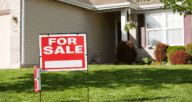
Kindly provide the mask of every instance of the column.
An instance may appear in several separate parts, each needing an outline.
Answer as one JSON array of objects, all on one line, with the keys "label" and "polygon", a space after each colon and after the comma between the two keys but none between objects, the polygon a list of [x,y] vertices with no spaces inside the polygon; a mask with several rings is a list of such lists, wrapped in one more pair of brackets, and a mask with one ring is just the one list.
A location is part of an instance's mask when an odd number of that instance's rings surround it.
[{"label": "column", "polygon": [[122,11],[121,9],[121,40],[123,41],[127,41],[127,31],[124,31],[125,24],[127,21],[127,9],[123,9]]}]

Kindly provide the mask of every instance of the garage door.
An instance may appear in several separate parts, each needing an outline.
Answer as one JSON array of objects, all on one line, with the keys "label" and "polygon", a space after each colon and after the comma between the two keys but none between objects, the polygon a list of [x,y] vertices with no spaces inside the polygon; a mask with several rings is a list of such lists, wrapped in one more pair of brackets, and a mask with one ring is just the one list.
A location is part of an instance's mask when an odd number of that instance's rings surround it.
[{"label": "garage door", "polygon": [[0,69],[10,68],[10,41],[11,35],[10,37],[11,29],[10,27],[11,23],[11,17],[9,13],[0,13]]}]

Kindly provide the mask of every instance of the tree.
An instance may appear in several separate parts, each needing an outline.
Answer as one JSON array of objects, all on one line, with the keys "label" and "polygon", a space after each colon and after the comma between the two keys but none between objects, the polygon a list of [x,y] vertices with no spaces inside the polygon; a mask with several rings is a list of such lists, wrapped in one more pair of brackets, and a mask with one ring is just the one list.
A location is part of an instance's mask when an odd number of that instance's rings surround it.
[{"label": "tree", "polygon": [[[180,13],[181,16],[183,12],[185,14],[184,18],[185,17],[188,15],[192,15],[192,0],[162,0],[160,1],[164,3],[164,9],[173,9],[174,14],[176,11]],[[183,4],[179,5],[175,2],[183,2],[181,3]]]}]

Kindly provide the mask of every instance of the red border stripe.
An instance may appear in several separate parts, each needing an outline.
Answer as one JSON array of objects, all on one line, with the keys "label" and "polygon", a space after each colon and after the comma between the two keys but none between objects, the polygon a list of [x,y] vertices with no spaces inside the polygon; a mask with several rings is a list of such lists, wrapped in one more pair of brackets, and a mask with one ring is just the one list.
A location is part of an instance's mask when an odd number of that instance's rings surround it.
[{"label": "red border stripe", "polygon": [[40,66],[34,66],[34,68],[40,68]]},{"label": "red border stripe", "polygon": [[34,69],[34,78],[37,78],[37,69]]},{"label": "red border stripe", "polygon": [[35,90],[35,92],[41,92],[41,90]]},{"label": "red border stripe", "polygon": [[37,80],[33,81],[35,82],[35,89],[39,88],[37,86]]}]

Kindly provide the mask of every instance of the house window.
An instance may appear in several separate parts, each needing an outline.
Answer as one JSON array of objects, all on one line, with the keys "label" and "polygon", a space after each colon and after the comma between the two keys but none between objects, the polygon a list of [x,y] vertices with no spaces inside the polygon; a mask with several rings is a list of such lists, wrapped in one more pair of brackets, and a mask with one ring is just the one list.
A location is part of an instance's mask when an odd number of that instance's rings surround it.
[{"label": "house window", "polygon": [[149,40],[151,40],[147,42],[147,45],[150,45],[151,42],[152,46],[155,46],[157,44],[155,43],[162,42],[163,42],[163,30],[159,29],[161,30],[148,30],[148,34],[147,35]]},{"label": "house window", "polygon": [[155,43],[161,42],[165,44],[167,44],[171,46],[174,45],[183,45],[184,43],[183,23],[183,16],[179,16],[181,15],[179,13],[167,12],[161,12],[157,13],[150,13],[146,14],[146,33],[146,41],[147,41],[146,45],[149,46],[154,46],[157,44]]},{"label": "house window", "polygon": [[183,16],[179,16],[181,15],[178,13],[173,14],[173,12],[169,12],[167,13],[166,14],[166,35],[167,33],[166,40],[166,44],[171,45],[182,45],[184,41],[183,35],[185,35],[182,33],[183,23],[182,25],[183,21],[182,23],[183,19]]}]

